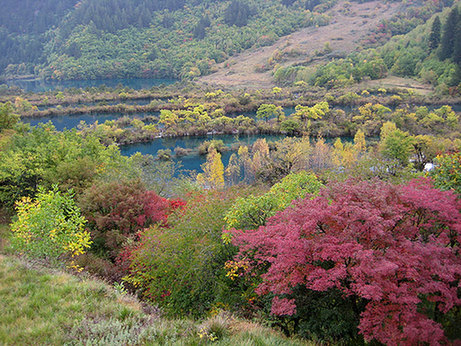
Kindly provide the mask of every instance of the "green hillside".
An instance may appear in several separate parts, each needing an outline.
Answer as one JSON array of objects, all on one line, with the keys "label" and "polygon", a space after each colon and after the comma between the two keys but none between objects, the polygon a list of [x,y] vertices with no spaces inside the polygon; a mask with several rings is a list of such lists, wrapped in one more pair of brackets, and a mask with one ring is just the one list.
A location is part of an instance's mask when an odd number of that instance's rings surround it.
[{"label": "green hillside", "polygon": [[[275,72],[274,77],[279,84],[286,85],[302,82],[315,86],[325,87],[329,89],[349,86],[364,80],[378,80],[390,76],[415,78],[424,83],[431,84],[442,94],[446,94],[450,92],[449,88],[458,86],[461,81],[461,18],[458,2],[450,8],[446,8],[441,12],[431,16],[423,23],[406,33],[395,35],[385,44],[379,46],[381,35],[376,32],[369,35],[369,39],[354,52],[345,58],[332,61],[326,64],[313,68],[309,66],[294,66],[282,67]],[[387,24],[381,27],[381,33],[396,31],[396,23],[405,24],[404,20],[398,16],[394,20],[394,25]],[[431,12],[426,4],[426,10],[422,16],[428,16]],[[370,44],[374,48],[369,48]]]},{"label": "green hillside", "polygon": [[[188,0],[139,1],[103,0],[64,1],[48,0],[36,1],[22,0],[18,1],[6,0],[5,10],[0,16],[0,48],[3,53],[0,59],[0,72],[5,78],[32,74],[47,79],[77,79],[167,77],[187,79],[209,74],[219,69],[217,64],[247,49],[271,45],[281,37],[305,27],[328,25],[332,19],[326,13],[338,0],[234,0],[230,1]],[[434,13],[452,4],[451,0],[437,2],[418,0],[411,3],[405,3],[400,12],[390,20],[385,20],[367,36],[365,44],[369,46],[383,43],[392,36],[405,33],[426,20]],[[345,3],[350,11],[354,11],[354,3]]]},{"label": "green hillside", "polygon": [[[310,12],[318,2],[269,0],[235,1],[184,1],[172,0],[156,2],[149,1],[87,0],[65,8],[50,19],[44,17],[48,27],[39,24],[41,16],[34,17],[32,12],[32,25],[21,31],[7,20],[2,32],[6,54],[0,61],[0,69],[8,76],[35,73],[45,78],[68,79],[87,79],[121,77],[190,77],[209,73],[215,64],[236,53],[254,46],[269,45],[279,37],[306,26],[327,24],[329,19],[317,12]],[[316,10],[320,11],[330,5],[326,4],[317,5]],[[11,12],[15,14],[17,5],[10,4]],[[61,13],[61,18],[55,18]]]}]

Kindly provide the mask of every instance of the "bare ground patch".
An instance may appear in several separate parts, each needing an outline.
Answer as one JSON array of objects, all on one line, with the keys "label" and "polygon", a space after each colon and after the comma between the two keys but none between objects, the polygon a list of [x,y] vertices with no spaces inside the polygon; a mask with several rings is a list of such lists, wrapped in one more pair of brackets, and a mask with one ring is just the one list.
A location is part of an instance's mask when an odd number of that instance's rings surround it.
[{"label": "bare ground patch", "polygon": [[402,88],[412,90],[417,94],[426,95],[432,92],[433,90],[432,86],[428,84],[424,84],[420,82],[410,78],[405,78],[393,76],[390,76],[383,79],[377,80],[370,80],[361,82],[358,86],[359,88],[364,89],[376,87],[389,88]]}]

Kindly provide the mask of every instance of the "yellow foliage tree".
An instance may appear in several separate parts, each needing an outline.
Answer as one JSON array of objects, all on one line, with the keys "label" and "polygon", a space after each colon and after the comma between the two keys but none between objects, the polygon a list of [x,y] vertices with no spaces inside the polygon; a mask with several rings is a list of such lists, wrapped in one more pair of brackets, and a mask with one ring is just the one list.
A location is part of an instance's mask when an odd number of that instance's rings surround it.
[{"label": "yellow foliage tree", "polygon": [[366,150],[366,144],[365,135],[363,131],[359,129],[354,137],[354,149],[356,153],[360,155],[362,153]]},{"label": "yellow foliage tree", "polygon": [[201,185],[206,188],[215,189],[224,188],[224,166],[221,159],[221,155],[213,147],[209,152],[207,156],[207,161],[202,165],[203,173],[197,174],[197,182]]}]

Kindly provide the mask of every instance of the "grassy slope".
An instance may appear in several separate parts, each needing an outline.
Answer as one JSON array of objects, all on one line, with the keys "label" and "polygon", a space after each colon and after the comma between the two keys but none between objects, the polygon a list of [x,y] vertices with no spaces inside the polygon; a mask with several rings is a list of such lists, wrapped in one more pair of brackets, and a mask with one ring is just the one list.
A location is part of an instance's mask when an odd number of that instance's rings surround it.
[{"label": "grassy slope", "polygon": [[[30,344],[39,345],[45,344],[60,345],[65,343],[72,344],[84,344],[88,342],[106,345],[146,344],[157,345],[199,345],[207,343],[207,336],[200,338],[199,334],[200,330],[207,330],[220,338],[213,344],[222,345],[304,345],[304,342],[287,339],[271,330],[256,324],[218,316],[201,323],[185,320],[168,321],[157,316],[145,314],[140,303],[134,298],[117,291],[103,282],[89,278],[79,277],[57,270],[52,270],[10,255],[0,254],[0,299],[2,310],[0,321],[0,345]],[[5,238],[9,227],[0,224],[0,239]]]}]

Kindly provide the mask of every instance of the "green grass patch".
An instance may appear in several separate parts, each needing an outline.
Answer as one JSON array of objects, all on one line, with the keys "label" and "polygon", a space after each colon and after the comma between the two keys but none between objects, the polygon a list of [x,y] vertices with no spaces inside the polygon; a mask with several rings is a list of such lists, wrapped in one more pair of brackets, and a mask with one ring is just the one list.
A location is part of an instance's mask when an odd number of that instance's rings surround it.
[{"label": "green grass patch", "polygon": [[17,259],[9,257],[0,257],[0,301],[2,301],[2,317],[0,325],[0,344],[60,344],[69,341],[67,336],[75,324],[89,316],[96,318],[121,318],[128,313],[134,316],[141,314],[141,308],[138,302],[132,301],[122,301],[112,289],[104,283],[92,280],[80,279],[67,273],[52,273],[42,269],[27,268],[26,264]]},{"label": "green grass patch", "polygon": [[7,244],[7,240],[9,236],[10,228],[8,224],[4,223],[0,223],[0,253],[2,253]]},{"label": "green grass patch", "polygon": [[215,317],[201,323],[188,320],[180,320],[170,321],[157,316],[147,315],[143,312],[141,304],[133,297],[119,293],[112,287],[100,281],[76,276],[55,270],[47,269],[15,257],[0,255],[0,300],[2,307],[2,316],[0,320],[0,345],[30,344],[39,345],[84,345],[88,344],[103,345],[204,345],[210,343],[218,345],[305,345],[305,342],[285,338],[279,334],[262,326],[228,317]]}]

